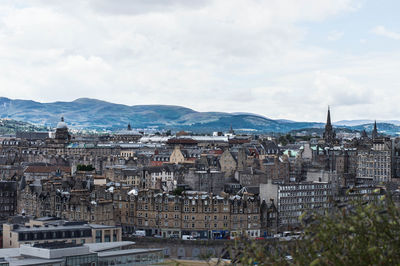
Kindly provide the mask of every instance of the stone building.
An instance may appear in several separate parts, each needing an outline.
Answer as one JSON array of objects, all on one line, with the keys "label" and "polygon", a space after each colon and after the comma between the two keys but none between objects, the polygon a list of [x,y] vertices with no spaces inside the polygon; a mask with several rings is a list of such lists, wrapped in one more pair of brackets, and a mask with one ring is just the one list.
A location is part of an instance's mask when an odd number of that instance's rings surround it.
[{"label": "stone building", "polygon": [[52,216],[70,220],[71,221],[82,221],[82,220],[105,225],[115,225],[113,206],[112,193],[103,186],[92,186],[85,180],[64,180],[60,178],[52,178],[52,180],[42,180],[39,182],[26,182],[26,185],[21,185],[18,194],[18,202],[17,207],[18,213],[37,217]]},{"label": "stone building", "polygon": [[374,139],[372,148],[368,150],[362,150],[358,151],[357,164],[357,183],[377,183],[382,182],[386,183],[391,181],[392,173],[392,144],[390,139],[381,138],[377,139]]},{"label": "stone building", "polygon": [[6,219],[7,218],[16,214],[17,206],[17,182],[15,181],[5,181],[1,180],[0,183],[0,220]]},{"label": "stone building", "polygon": [[225,183],[231,179],[225,177],[221,171],[217,170],[211,170],[210,168],[206,170],[198,170],[194,168],[190,168],[184,175],[183,180],[184,184],[188,185],[192,190],[199,191],[204,191],[210,193],[218,194],[222,192],[224,188]]},{"label": "stone building", "polygon": [[222,154],[219,160],[219,161],[221,172],[223,172],[225,176],[232,176],[235,171],[237,168],[237,161],[235,157],[228,148]]},{"label": "stone building", "polygon": [[[250,194],[231,196],[227,195],[223,196],[217,196],[211,193],[195,191],[186,191],[180,196],[164,193],[160,193],[154,190],[144,190],[138,192],[137,201],[137,211],[135,219],[136,228],[140,230],[146,230],[147,235],[151,235],[155,234],[164,237],[180,237],[183,235],[190,235],[200,238],[222,238],[244,234],[254,238],[261,236],[261,232],[267,232],[268,228],[262,228],[261,223],[261,217],[269,219],[271,217],[261,214],[261,204],[258,197]],[[274,224],[263,219],[263,225],[270,225]]]},{"label": "stone building", "polygon": [[61,121],[59,122],[58,122],[55,133],[55,139],[56,143],[64,144],[68,143],[71,139],[71,137],[68,131],[68,127],[66,123],[64,121],[64,117],[61,117]]}]

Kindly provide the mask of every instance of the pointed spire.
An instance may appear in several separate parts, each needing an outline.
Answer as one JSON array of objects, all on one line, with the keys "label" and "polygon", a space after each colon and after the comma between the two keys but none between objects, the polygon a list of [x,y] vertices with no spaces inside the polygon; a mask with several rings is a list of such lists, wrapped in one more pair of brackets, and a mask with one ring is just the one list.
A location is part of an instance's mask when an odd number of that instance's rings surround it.
[{"label": "pointed spire", "polygon": [[373,139],[378,138],[378,134],[377,125],[376,119],[374,123],[374,128],[372,132],[372,137]]},{"label": "pointed spire", "polygon": [[326,124],[330,126],[331,124],[330,108],[330,107],[328,104],[327,122]]},{"label": "pointed spire", "polygon": [[61,122],[64,122],[64,117],[62,115],[61,120]]},{"label": "pointed spire", "polygon": [[129,122],[128,125],[127,129],[128,131],[132,130],[131,125]]},{"label": "pointed spire", "polygon": [[329,104],[328,106],[327,121],[325,126],[325,130],[323,134],[323,138],[324,138],[326,143],[331,144],[333,144],[335,140],[336,136],[335,131],[334,133],[333,127],[331,121],[330,108]]}]

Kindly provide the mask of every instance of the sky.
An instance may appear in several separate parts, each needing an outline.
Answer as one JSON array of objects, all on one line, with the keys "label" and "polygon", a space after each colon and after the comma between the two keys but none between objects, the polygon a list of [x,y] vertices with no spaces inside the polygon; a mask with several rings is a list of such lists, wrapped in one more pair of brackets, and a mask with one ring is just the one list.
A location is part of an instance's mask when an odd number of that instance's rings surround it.
[{"label": "sky", "polygon": [[331,106],[332,120],[355,119],[400,119],[400,16],[400,0],[158,0],[1,0],[0,5],[0,96],[16,99],[28,99],[42,102],[69,101],[84,97],[94,98],[129,105],[157,104],[180,105],[200,111],[249,112],[275,119],[287,119],[299,121],[325,121],[327,106]]}]

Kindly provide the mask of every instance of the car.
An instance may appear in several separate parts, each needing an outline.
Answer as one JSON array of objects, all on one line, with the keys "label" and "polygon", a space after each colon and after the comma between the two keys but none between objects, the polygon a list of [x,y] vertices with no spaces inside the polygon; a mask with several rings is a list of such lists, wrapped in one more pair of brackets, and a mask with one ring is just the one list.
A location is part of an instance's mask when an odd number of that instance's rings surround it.
[{"label": "car", "polygon": [[195,240],[195,238],[193,236],[189,235],[182,235],[182,240]]},{"label": "car", "polygon": [[137,230],[131,235],[134,237],[144,237],[146,236],[146,232],[143,230]]}]

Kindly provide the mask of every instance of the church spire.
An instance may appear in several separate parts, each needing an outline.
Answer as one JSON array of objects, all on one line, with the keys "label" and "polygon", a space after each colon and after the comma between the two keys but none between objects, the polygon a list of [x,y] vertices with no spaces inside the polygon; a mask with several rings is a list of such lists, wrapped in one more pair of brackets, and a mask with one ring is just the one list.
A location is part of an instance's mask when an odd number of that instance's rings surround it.
[{"label": "church spire", "polygon": [[374,139],[378,138],[378,134],[377,125],[376,119],[374,123],[374,128],[372,132],[372,139]]},{"label": "church spire", "polygon": [[330,107],[328,104],[327,122],[326,125],[329,126],[331,126],[331,120],[330,111]]},{"label": "church spire", "polygon": [[334,133],[333,127],[331,122],[330,107],[331,106],[328,106],[327,121],[325,126],[325,130],[323,134],[323,139],[324,137],[325,143],[326,143],[330,145],[334,144],[336,136],[335,131]]}]

